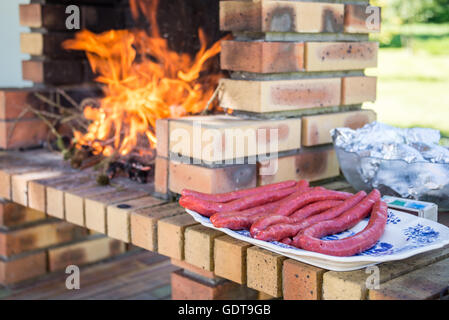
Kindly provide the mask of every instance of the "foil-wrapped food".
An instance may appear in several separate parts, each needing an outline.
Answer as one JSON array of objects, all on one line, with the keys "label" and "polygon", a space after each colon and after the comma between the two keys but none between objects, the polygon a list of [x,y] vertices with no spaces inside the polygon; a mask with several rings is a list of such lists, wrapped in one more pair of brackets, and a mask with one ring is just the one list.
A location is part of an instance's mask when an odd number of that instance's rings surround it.
[{"label": "foil-wrapped food", "polygon": [[349,183],[356,189],[368,191],[376,187],[384,194],[437,203],[440,209],[449,210],[449,148],[439,145],[441,137],[439,130],[424,128],[414,128],[404,129],[377,122],[373,122],[355,131],[349,128],[338,128],[331,131],[335,147],[342,171]]}]

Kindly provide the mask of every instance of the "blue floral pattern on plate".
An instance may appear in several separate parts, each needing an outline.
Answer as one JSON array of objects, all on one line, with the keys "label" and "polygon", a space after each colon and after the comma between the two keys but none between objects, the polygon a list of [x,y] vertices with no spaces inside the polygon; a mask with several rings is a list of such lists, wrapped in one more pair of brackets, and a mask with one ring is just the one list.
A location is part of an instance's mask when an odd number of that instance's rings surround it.
[{"label": "blue floral pattern on plate", "polygon": [[404,235],[407,236],[406,241],[410,241],[415,244],[418,245],[428,244],[433,242],[437,240],[439,236],[439,232],[436,231],[429,226],[424,226],[420,224],[410,227],[406,228],[404,231]]},{"label": "blue floral pattern on plate", "polygon": [[401,223],[401,219],[394,214],[393,212],[390,212],[388,213],[387,224],[395,224],[395,225],[399,223],[400,221]]},{"label": "blue floral pattern on plate", "polygon": [[393,245],[391,244],[386,242],[382,242],[378,241],[373,247],[357,255],[362,256],[364,256],[368,255],[372,256],[376,256],[388,254],[392,254],[394,252]]}]

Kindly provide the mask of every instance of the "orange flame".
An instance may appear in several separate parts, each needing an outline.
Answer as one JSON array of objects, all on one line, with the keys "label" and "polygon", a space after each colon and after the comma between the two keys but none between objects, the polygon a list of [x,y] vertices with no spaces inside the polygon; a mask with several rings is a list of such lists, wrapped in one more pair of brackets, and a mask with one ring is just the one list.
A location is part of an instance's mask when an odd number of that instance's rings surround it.
[{"label": "orange flame", "polygon": [[149,35],[143,30],[113,30],[100,34],[95,34],[86,30],[77,33],[75,38],[64,42],[63,46],[67,49],[85,51],[93,71],[99,75],[96,80],[104,85],[105,97],[100,100],[100,108],[86,107],[83,115],[91,121],[86,133],[75,132],[75,137],[79,146],[84,145],[91,146],[96,154],[112,155],[115,151],[124,156],[141,147],[150,151],[156,145],[155,124],[157,119],[200,113],[206,106],[222,74],[202,75],[201,72],[207,69],[209,60],[221,51],[220,42],[207,49],[207,40],[203,30],[199,30],[200,49],[195,57],[182,53],[177,53],[169,49],[167,40],[161,37],[157,26],[156,15],[159,0],[130,0],[130,7],[135,19],[141,11],[151,23],[151,34]]}]

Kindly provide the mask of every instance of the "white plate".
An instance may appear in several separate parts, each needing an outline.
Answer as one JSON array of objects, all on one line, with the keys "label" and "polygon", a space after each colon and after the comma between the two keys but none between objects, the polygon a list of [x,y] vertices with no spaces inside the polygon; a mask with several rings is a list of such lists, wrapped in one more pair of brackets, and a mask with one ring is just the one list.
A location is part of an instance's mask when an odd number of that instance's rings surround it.
[{"label": "white plate", "polygon": [[[193,216],[195,220],[203,225],[223,232],[237,239],[242,240],[293,259],[326,269],[337,271],[347,271],[361,269],[371,265],[389,261],[402,260],[421,253],[437,249],[449,244],[449,228],[436,222],[399,211],[389,209],[386,228],[384,233],[375,246],[357,255],[349,257],[339,257],[303,250],[277,242],[270,242],[259,240],[252,238],[247,230],[235,231],[225,228],[215,228],[209,219],[193,211],[186,209],[187,213]],[[339,234],[322,238],[328,240],[334,240],[341,239],[351,236],[360,231],[367,225],[369,219],[366,218],[350,229]]]}]

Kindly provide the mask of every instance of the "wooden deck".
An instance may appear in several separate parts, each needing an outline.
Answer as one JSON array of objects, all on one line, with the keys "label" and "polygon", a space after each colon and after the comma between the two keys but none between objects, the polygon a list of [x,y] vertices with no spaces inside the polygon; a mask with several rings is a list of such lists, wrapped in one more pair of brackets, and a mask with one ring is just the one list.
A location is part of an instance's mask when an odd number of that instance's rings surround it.
[{"label": "wooden deck", "polygon": [[[126,179],[116,178],[111,186],[98,186],[95,181],[95,174],[89,170],[81,171],[73,170],[63,163],[60,155],[40,150],[28,152],[0,152],[0,197],[40,210],[51,216],[80,225],[142,248],[166,256],[183,263],[183,268],[200,276],[215,277],[243,285],[276,298],[293,299],[401,299],[405,298],[432,299],[438,298],[447,291],[449,271],[445,266],[449,263],[449,246],[401,261],[380,264],[380,289],[369,289],[366,285],[367,273],[363,270],[348,272],[336,272],[314,267],[234,239],[218,231],[201,226],[176,203],[170,203],[153,197],[153,188],[151,184],[142,185]],[[120,284],[115,284],[115,277],[121,283],[149,276],[159,268],[170,270],[168,260],[165,266],[142,268],[135,277],[119,270],[127,266],[113,268],[110,278],[111,284],[92,285],[85,295],[66,292],[65,287],[59,295],[52,290],[48,297],[43,291],[42,298],[59,297],[111,298],[152,297],[147,286],[156,289],[168,282],[168,274],[165,282],[155,275],[154,284],[135,280],[136,291],[131,292],[124,286],[123,293],[119,290]],[[330,189],[352,191],[351,186],[343,179],[319,184]],[[34,292],[30,287],[16,294],[12,294],[8,298],[23,298]],[[105,272],[91,271],[94,279]],[[116,290],[105,289],[100,293],[102,287],[113,286]]]},{"label": "wooden deck", "polygon": [[0,299],[7,300],[77,300],[81,299],[88,300],[116,300],[121,299],[144,300],[171,299],[170,274],[180,268],[171,265],[169,258],[147,251],[139,250],[102,263],[80,268],[80,290],[68,290],[65,285],[67,275],[64,271],[53,273],[38,279],[26,282],[14,287],[4,287],[0,289]]}]

